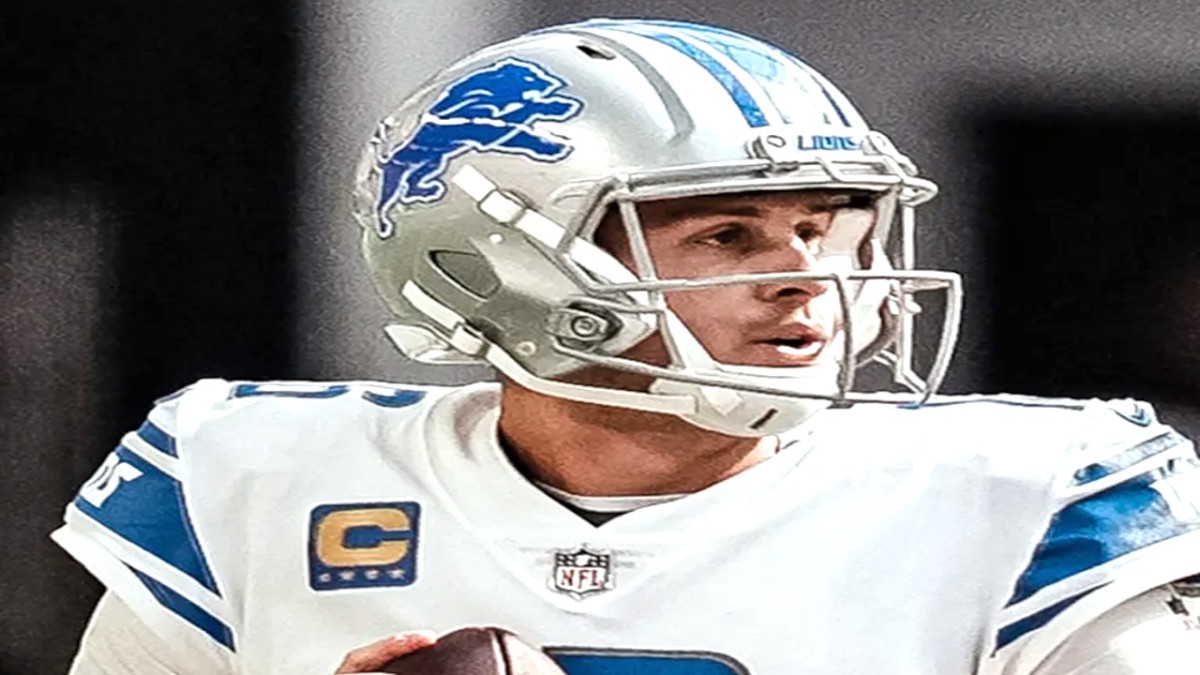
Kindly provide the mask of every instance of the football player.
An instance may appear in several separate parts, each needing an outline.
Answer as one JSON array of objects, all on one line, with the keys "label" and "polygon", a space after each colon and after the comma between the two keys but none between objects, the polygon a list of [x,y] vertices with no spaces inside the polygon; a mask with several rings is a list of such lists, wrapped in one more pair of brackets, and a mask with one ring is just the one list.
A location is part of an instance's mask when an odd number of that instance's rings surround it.
[{"label": "football player", "polygon": [[[380,124],[363,156],[353,197],[368,268],[396,320],[385,332],[409,358],[429,362],[483,361],[495,367],[502,381],[448,389],[368,382],[327,383],[202,381],[158,403],[79,492],[54,538],[107,585],[73,666],[75,674],[367,672],[457,626],[501,625],[546,648],[568,674],[755,674],[1168,675],[1193,671],[1200,652],[1192,577],[1200,572],[1199,464],[1193,447],[1140,402],[933,396],[946,368],[958,325],[959,278],[913,265],[914,210],[937,189],[820,74],[775,46],[724,29],[669,21],[595,20],[543,30],[481,50],[432,78]],[[915,350],[914,323],[923,306],[936,341]]]}]

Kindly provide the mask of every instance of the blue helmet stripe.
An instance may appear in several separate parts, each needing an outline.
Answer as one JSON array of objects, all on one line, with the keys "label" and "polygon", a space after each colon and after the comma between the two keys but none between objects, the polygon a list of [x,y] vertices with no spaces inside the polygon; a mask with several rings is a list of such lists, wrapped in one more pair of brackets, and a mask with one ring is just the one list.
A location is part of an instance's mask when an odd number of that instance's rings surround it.
[{"label": "blue helmet stripe", "polygon": [[763,65],[768,64],[777,68],[780,61],[784,61],[798,68],[810,77],[830,105],[834,113],[844,126],[852,126],[851,121],[833,94],[827,87],[822,76],[798,58],[784,50],[763,41],[751,38],[736,32],[712,26],[676,21],[655,20],[644,22],[652,25],[668,27],[685,32],[724,52],[742,68],[759,80],[770,76],[763,73]]},{"label": "blue helmet stripe", "polygon": [[832,94],[823,82],[823,77],[806,64],[798,59],[789,55],[791,61],[811,76],[823,95],[830,104],[842,123],[848,127],[852,125],[847,116]]},{"label": "blue helmet stripe", "polygon": [[770,123],[757,100],[739,79],[726,66],[702,49],[677,36],[657,28],[648,22],[588,22],[592,25],[616,30],[649,38],[671,47],[688,57],[707,70],[726,91],[738,107],[749,126],[757,128],[766,126]]}]

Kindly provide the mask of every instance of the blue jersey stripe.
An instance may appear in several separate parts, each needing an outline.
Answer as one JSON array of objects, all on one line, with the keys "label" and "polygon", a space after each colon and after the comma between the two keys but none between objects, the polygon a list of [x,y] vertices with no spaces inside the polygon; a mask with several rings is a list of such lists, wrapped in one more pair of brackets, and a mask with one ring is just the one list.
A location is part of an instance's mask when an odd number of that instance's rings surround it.
[{"label": "blue jersey stripe", "polygon": [[1188,442],[1186,438],[1174,431],[1170,431],[1147,441],[1127,449],[1110,458],[1091,464],[1076,471],[1073,477],[1073,485],[1078,486],[1093,482],[1117,473],[1134,465],[1143,460],[1171,449]]},{"label": "blue jersey stripe", "polygon": [[[1066,506],[1053,517],[1046,533],[1036,548],[1032,559],[1018,581],[1008,605],[1023,601],[1038,591],[1080,573],[1150,546],[1200,529],[1200,518],[1180,519],[1153,484],[1185,471],[1196,470],[1189,464],[1178,463],[1178,466],[1164,467],[1142,474]],[[1195,502],[1197,495],[1180,495]]]},{"label": "blue jersey stripe", "polygon": [[600,21],[588,23],[599,27],[616,30],[650,38],[671,47],[690,58],[709,72],[731,97],[749,126],[756,128],[765,126],[769,123],[758,102],[752,94],[728,68],[705,51],[690,42],[647,22]]},{"label": "blue jersey stripe", "polygon": [[[218,596],[220,592],[192,525],[180,483],[124,446],[119,446],[114,452],[118,460],[112,471],[102,472],[85,485],[73,502],[75,507],[118,536],[151,554],[187,575]],[[120,471],[120,463],[136,470],[135,475]]]},{"label": "blue jersey stripe", "polygon": [[133,568],[129,568],[153,595],[161,605],[205,633],[232,652],[236,652],[232,630],[227,625],[211,614],[165,585]]},{"label": "blue jersey stripe", "polygon": [[1002,627],[997,634],[995,650],[999,650],[1024,635],[1045,625],[1051,620],[1076,602],[1099,588],[1099,587],[1088,590],[1060,601],[1024,618]]},{"label": "blue jersey stripe", "polygon": [[137,431],[137,435],[153,447],[161,452],[173,457],[177,457],[176,442],[175,438],[147,419]]}]

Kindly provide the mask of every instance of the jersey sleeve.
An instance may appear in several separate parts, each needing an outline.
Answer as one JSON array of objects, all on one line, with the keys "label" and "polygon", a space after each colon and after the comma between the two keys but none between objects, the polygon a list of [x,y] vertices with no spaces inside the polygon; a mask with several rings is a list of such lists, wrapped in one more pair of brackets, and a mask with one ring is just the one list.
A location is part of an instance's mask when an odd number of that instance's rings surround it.
[{"label": "jersey sleeve", "polygon": [[1079,416],[1082,426],[1053,480],[1054,502],[1031,556],[1017,577],[1007,603],[997,616],[983,675],[1027,675],[1072,633],[1114,607],[1153,588],[1200,573],[1200,461],[1190,440],[1158,421],[1149,405],[1134,400],[1091,402]]},{"label": "jersey sleeve", "polygon": [[237,644],[235,618],[218,570],[212,568],[206,544],[210,535],[196,528],[195,509],[200,505],[189,491],[185,461],[187,440],[186,419],[210,400],[222,399],[229,386],[221,381],[203,381],[157,403],[143,424],[136,430],[126,434],[66,508],[63,525],[50,536],[83,565],[168,644],[204,645],[203,650],[189,649],[179,657],[188,660],[186,672],[196,671],[195,659],[203,659],[202,672],[232,673]]}]

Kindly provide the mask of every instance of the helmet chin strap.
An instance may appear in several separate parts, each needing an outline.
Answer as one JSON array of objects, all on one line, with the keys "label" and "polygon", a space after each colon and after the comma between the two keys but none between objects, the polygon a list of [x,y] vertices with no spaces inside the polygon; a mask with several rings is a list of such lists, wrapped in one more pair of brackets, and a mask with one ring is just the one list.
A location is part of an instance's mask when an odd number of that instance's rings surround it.
[{"label": "helmet chin strap", "polygon": [[[788,398],[661,379],[654,382],[650,391],[660,395],[691,396],[697,403],[695,412],[677,414],[680,418],[700,428],[740,437],[760,437],[778,434],[800,425],[814,415],[830,406],[831,400]],[[817,369],[828,370],[820,366],[813,366],[805,379],[828,381],[828,373],[810,372]]]},{"label": "helmet chin strap", "polygon": [[[816,399],[796,399],[734,390],[728,388],[693,384],[660,378],[654,381],[648,392],[614,389],[576,384],[538,377],[524,368],[514,359],[496,345],[489,345],[486,359],[502,373],[521,386],[544,395],[581,402],[674,415],[698,427],[732,436],[747,437],[760,437],[778,434],[799,425],[815,414],[831,405],[831,401]],[[804,367],[803,381],[812,381],[812,386],[828,385],[831,392],[837,388],[829,383],[836,381],[837,368],[826,366]],[[787,381],[800,383],[797,375],[790,375]]]},{"label": "helmet chin strap", "polygon": [[[759,437],[777,434],[797,426],[833,403],[829,400],[813,398],[793,398],[660,378],[651,383],[650,392],[662,395],[689,396],[696,401],[695,411],[678,414],[682,419],[702,428],[738,437]],[[662,321],[670,351],[686,366],[695,369],[740,374],[794,387],[799,391],[833,395],[837,393],[839,367],[836,362],[793,367],[748,366],[721,364],[715,360],[673,312],[666,311]],[[837,350],[840,337],[825,347]]]}]

